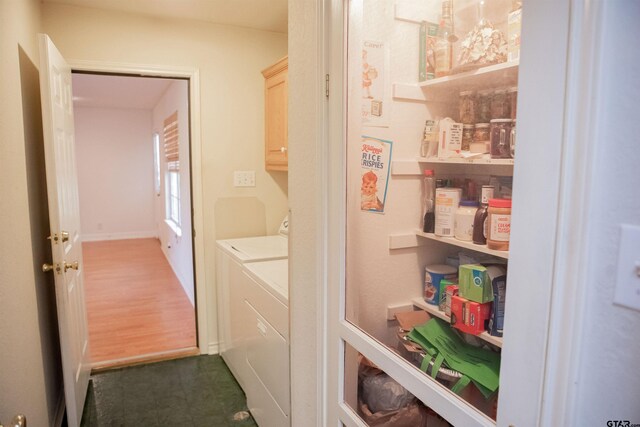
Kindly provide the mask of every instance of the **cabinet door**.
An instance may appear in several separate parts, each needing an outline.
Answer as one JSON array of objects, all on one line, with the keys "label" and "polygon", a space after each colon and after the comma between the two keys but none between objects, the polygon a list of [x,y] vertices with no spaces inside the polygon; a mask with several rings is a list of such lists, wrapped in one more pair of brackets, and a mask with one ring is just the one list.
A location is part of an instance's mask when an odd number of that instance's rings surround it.
[{"label": "cabinet door", "polygon": [[287,126],[287,102],[288,86],[287,69],[285,65],[285,68],[273,75],[267,77],[265,84],[265,169],[272,170],[286,171],[288,159]]}]

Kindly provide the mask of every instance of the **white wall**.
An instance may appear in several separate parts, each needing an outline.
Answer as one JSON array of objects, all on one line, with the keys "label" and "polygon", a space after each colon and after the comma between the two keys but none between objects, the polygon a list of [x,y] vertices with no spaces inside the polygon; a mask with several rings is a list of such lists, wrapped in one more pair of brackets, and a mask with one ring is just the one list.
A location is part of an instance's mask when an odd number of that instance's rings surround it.
[{"label": "white wall", "polygon": [[589,249],[589,256],[584,262],[586,282],[582,288],[586,294],[585,318],[581,326],[582,344],[578,351],[580,355],[575,414],[576,425],[606,425],[607,420],[628,420],[631,424],[640,423],[640,371],[637,367],[640,353],[640,312],[613,304],[620,236],[619,224],[640,225],[640,198],[637,193],[640,186],[640,154],[639,145],[640,124],[637,105],[640,98],[640,86],[636,78],[640,73],[640,51],[636,48],[629,48],[632,40],[640,40],[640,28],[637,24],[637,18],[640,14],[640,3],[629,0],[602,3],[604,11],[602,15],[603,31],[600,82],[601,86],[599,110],[599,134],[594,136],[596,148],[592,170],[591,206],[589,214],[589,230],[586,244]]},{"label": "white wall", "polygon": [[[264,81],[260,71],[287,54],[287,35],[282,34],[214,24],[198,21],[174,20],[47,3],[42,6],[44,29],[67,60],[81,60],[188,67],[199,69],[200,75],[202,166],[204,230],[195,230],[204,236],[205,254],[205,276],[207,291],[210,345],[216,345],[215,276],[215,205],[218,198],[255,197],[264,202],[267,232],[275,233],[279,223],[287,211],[287,173],[265,173],[264,168]],[[233,188],[232,183],[233,170],[256,170],[256,188]]]},{"label": "white wall", "polygon": [[158,235],[154,211],[152,120],[151,111],[139,109],[75,107],[74,112],[81,223],[81,230],[84,241],[153,237]]},{"label": "white wall", "polygon": [[[161,247],[164,253],[177,276],[192,304],[194,304],[194,290],[191,227],[192,229],[191,211],[189,141],[189,123],[188,84],[187,80],[174,80],[153,109],[152,116],[152,130],[160,135],[161,147],[161,193],[159,197],[154,197],[155,218],[156,226],[160,233]],[[178,235],[166,222],[166,183],[165,179],[166,165],[162,151],[164,119],[178,111],[179,149],[180,166],[181,228],[182,233]]]},{"label": "white wall", "polygon": [[39,59],[36,35],[41,28],[39,0],[2,0],[0,5],[0,92],[2,99],[0,106],[0,201],[2,242],[0,246],[0,341],[2,348],[0,359],[0,415],[5,425],[17,412],[26,414],[31,426],[54,426],[58,404],[62,396],[62,382],[53,281],[50,274],[44,275],[40,269],[43,262],[51,262],[51,250],[46,238],[49,234],[38,68]]}]

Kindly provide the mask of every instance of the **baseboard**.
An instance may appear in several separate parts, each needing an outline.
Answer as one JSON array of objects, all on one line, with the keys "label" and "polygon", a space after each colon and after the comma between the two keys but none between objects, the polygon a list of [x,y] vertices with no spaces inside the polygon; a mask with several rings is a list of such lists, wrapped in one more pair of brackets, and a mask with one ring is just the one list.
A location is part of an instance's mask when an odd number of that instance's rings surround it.
[{"label": "baseboard", "polygon": [[219,354],[219,343],[215,342],[217,343],[209,343],[208,348],[208,354],[210,355],[214,355]]},{"label": "baseboard", "polygon": [[151,231],[140,231],[124,232],[104,233],[82,234],[82,241],[85,242],[98,241],[121,240],[128,239],[151,238],[158,238],[158,232],[155,230]]},{"label": "baseboard", "polygon": [[61,389],[60,392],[58,401],[55,414],[54,423],[54,427],[61,427],[64,419],[66,407],[64,389]]}]

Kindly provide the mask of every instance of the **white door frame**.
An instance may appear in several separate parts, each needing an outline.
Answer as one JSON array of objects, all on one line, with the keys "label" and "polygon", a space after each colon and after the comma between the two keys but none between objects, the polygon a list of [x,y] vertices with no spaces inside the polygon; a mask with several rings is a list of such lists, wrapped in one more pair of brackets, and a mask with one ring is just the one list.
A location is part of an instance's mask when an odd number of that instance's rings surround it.
[{"label": "white door frame", "polygon": [[184,78],[189,79],[189,91],[191,163],[191,197],[193,212],[193,219],[192,226],[194,231],[193,240],[195,268],[195,301],[197,317],[197,344],[201,354],[209,354],[209,343],[205,269],[203,204],[202,191],[202,180],[200,91],[200,74],[198,68],[146,65],[100,61],[67,60],[73,71],[126,74],[168,78]]},{"label": "white door frame", "polygon": [[[524,224],[530,217],[527,211],[544,214],[545,229],[518,230],[518,258],[513,257],[518,266],[511,276],[529,290],[513,292],[517,308],[512,308],[508,319],[515,323],[518,317],[535,320],[528,329],[528,337],[516,337],[513,341],[533,339],[537,345],[529,355],[519,354],[526,347],[520,343],[505,346],[503,354],[508,352],[510,361],[536,359],[535,368],[526,377],[535,376],[535,382],[518,385],[518,377],[522,372],[520,362],[502,368],[501,388],[520,391],[534,399],[528,401],[514,396],[505,397],[505,405],[499,406],[501,424],[528,425],[545,425],[564,416],[563,425],[570,425],[573,418],[572,394],[575,390],[575,368],[565,376],[557,374],[575,361],[581,334],[565,339],[581,318],[584,301],[575,297],[581,278],[571,274],[573,267],[579,265],[584,248],[580,237],[585,228],[585,219],[574,214],[589,201],[588,188],[581,184],[588,177],[593,154],[580,142],[593,135],[593,125],[585,126],[593,116],[593,74],[589,66],[595,62],[599,32],[596,18],[601,7],[588,7],[596,2],[585,0],[565,0],[561,2],[525,2],[525,10],[532,18],[525,17],[524,30],[539,37],[528,48],[526,61],[537,64],[521,76],[521,84],[526,80],[531,94],[534,80],[543,85],[528,111],[540,111],[540,115],[518,121],[519,131],[530,133],[535,121],[539,140],[530,164],[518,166],[518,187],[527,190],[521,196],[517,221]],[[325,99],[319,100],[317,110],[325,113],[331,123],[326,130],[320,173],[324,178],[325,208],[314,225],[324,231],[324,245],[318,249],[319,264],[327,266],[326,281],[321,283],[325,311],[318,323],[324,325],[323,384],[323,413],[317,416],[327,426],[362,426],[354,412],[343,403],[345,374],[343,367],[345,338],[356,350],[363,352],[392,376],[401,378],[408,389],[418,396],[449,412],[450,420],[461,425],[492,425],[472,409],[451,400],[450,395],[421,385],[423,380],[387,355],[387,349],[344,320],[344,187],[341,182],[344,178],[345,158],[340,146],[343,140],[345,81],[343,77],[345,16],[343,9],[344,0],[326,0],[322,10],[324,27],[318,29],[325,73],[332,75],[328,114]],[[567,30],[561,34],[544,34],[554,25]],[[542,271],[534,258],[547,264]],[[535,177],[538,187],[531,185]]]}]

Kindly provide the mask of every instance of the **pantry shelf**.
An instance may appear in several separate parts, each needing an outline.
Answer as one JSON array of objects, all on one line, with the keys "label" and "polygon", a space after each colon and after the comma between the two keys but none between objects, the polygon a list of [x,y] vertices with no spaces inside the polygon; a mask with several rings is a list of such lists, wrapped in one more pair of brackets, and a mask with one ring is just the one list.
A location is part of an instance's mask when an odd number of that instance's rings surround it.
[{"label": "pantry shelf", "polygon": [[[437,317],[450,323],[450,317],[443,312],[439,310],[436,306],[426,303],[422,297],[418,297],[413,299],[412,300],[412,304],[417,307],[425,311],[432,316]],[[476,336],[479,338],[487,342],[500,348],[502,348],[503,338],[490,335],[488,332],[484,332]]]},{"label": "pantry shelf", "polygon": [[445,164],[473,164],[477,165],[510,166],[514,166],[514,159],[493,159],[486,155],[484,157],[466,158],[453,158],[441,159],[434,157],[418,157],[417,160],[420,163]]},{"label": "pantry shelf", "polygon": [[490,249],[485,245],[477,245],[471,242],[459,240],[452,237],[447,237],[437,236],[432,233],[425,233],[420,230],[416,231],[416,235],[428,239],[433,240],[452,245],[479,252],[484,253],[495,256],[501,258],[508,259],[509,255],[509,251],[501,251]]},{"label": "pantry shelf", "polygon": [[493,89],[499,86],[504,87],[517,85],[518,77],[519,61],[511,61],[479,68],[469,71],[459,73],[444,77],[437,78],[415,84],[405,83],[393,83],[393,95],[394,99],[420,101],[425,102],[440,99],[444,99],[457,96],[460,91],[471,90]]},{"label": "pantry shelf", "polygon": [[452,87],[464,89],[479,89],[483,87],[495,87],[497,81],[502,86],[517,84],[518,76],[518,61],[511,61],[478,68],[473,70],[447,76],[425,81],[417,85],[425,89],[438,88],[452,88]]}]

